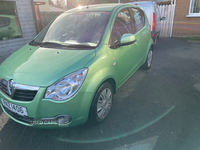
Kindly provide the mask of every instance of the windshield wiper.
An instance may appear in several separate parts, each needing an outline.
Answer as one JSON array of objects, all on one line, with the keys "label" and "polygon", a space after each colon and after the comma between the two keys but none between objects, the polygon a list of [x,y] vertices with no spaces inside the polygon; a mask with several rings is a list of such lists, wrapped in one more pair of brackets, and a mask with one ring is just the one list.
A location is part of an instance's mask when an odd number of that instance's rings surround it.
[{"label": "windshield wiper", "polygon": [[66,45],[58,44],[60,43],[48,42],[43,42],[42,41],[41,46],[45,46],[44,47],[48,45],[53,46],[60,46],[58,47],[62,46],[60,47],[66,47]]},{"label": "windshield wiper", "polygon": [[38,45],[42,47],[60,47],[58,48],[63,47],[64,47],[67,48],[65,47],[70,48],[87,48],[92,49],[96,48],[96,46],[92,46],[83,44],[78,44],[64,45],[58,43],[50,42],[37,42],[33,40],[34,41],[32,41],[28,44],[33,45]]},{"label": "windshield wiper", "polygon": [[68,45],[68,47],[75,48],[96,48],[96,46],[85,45],[83,44],[80,44],[76,45]]},{"label": "windshield wiper", "polygon": [[33,40],[33,41],[28,44],[33,45],[38,45],[42,47],[53,47],[51,46],[56,47],[68,47],[66,45],[58,44],[60,43],[48,42],[37,42]]}]

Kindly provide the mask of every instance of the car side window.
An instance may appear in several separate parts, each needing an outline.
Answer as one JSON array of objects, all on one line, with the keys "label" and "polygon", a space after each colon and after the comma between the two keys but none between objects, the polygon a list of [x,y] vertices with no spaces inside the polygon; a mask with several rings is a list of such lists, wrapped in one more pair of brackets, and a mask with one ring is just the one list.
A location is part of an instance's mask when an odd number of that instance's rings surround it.
[{"label": "car side window", "polygon": [[142,29],[145,25],[145,19],[144,12],[142,10],[135,8],[131,8],[131,12],[133,17],[133,26],[134,24],[135,33]]},{"label": "car side window", "polygon": [[132,21],[130,13],[128,8],[125,8],[123,9],[117,14],[114,24],[111,35],[109,43],[109,46],[112,48],[116,48],[116,45],[120,43],[120,40],[123,35],[127,33],[132,33]]}]

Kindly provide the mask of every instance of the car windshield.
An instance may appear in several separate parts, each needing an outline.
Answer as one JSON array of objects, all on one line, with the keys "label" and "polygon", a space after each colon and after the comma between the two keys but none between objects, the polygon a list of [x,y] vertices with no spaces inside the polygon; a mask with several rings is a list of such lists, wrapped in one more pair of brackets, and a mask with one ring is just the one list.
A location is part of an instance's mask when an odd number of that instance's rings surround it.
[{"label": "car windshield", "polygon": [[65,13],[61,15],[45,28],[30,44],[30,45],[34,45],[51,46],[62,46],[78,48],[82,48],[95,47],[99,44],[101,40],[107,24],[110,14],[109,12],[80,12],[78,13]]}]

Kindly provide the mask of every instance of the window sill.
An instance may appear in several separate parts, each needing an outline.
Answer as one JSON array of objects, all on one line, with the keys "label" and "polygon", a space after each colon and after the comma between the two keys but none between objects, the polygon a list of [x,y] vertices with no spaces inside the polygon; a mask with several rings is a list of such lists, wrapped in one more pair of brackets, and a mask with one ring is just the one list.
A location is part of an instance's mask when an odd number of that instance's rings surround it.
[{"label": "window sill", "polygon": [[200,17],[200,13],[196,14],[190,14],[185,17]]}]

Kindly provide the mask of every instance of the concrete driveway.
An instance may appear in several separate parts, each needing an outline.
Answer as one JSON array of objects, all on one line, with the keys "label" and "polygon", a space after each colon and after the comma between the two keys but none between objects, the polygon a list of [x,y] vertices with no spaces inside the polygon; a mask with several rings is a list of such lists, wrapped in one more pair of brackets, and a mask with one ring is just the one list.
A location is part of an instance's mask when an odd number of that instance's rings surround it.
[{"label": "concrete driveway", "polygon": [[200,149],[200,42],[190,41],[186,38],[160,38],[155,48],[153,66],[149,71],[138,70],[122,85],[114,97],[114,103],[109,117],[101,124],[97,126],[92,126],[87,123],[81,126],[70,128],[49,130],[30,128],[19,124],[9,119],[0,109],[0,150],[36,150],[42,150],[46,149],[59,150],[67,149],[72,150],[151,150],[195,150]]}]

